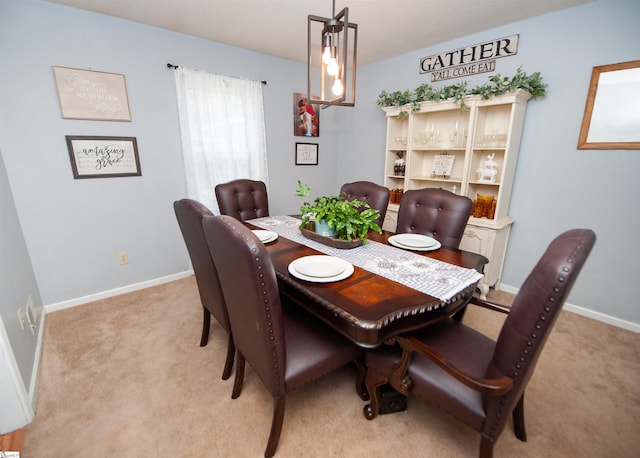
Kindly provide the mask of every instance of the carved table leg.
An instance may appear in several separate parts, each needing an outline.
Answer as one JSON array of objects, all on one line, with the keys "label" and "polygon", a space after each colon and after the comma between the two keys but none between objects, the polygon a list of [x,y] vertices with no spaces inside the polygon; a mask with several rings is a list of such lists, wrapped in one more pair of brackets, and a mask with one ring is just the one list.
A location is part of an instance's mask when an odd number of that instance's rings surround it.
[{"label": "carved table leg", "polygon": [[380,406],[380,398],[379,387],[387,383],[388,381],[387,377],[380,373],[370,368],[367,368],[365,379],[365,385],[370,397],[370,404],[365,405],[363,412],[365,417],[369,420],[371,420],[376,417],[379,412]]}]

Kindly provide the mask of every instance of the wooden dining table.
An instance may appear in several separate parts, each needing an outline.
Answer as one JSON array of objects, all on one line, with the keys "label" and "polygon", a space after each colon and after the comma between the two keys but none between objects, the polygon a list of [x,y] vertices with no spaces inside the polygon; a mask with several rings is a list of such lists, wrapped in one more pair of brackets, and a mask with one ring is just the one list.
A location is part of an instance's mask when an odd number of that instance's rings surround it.
[{"label": "wooden dining table", "polygon": [[[288,269],[290,263],[301,257],[323,254],[315,249],[280,235],[275,241],[266,244],[283,295],[363,348],[371,348],[379,346],[389,337],[427,326],[454,314],[464,308],[476,290],[477,282],[465,287],[447,300],[440,299],[355,265],[353,275],[340,281],[320,283],[301,280],[293,276]],[[488,259],[481,255],[457,249],[442,247],[433,251],[415,253],[453,265],[476,270],[481,273]],[[367,236],[368,240],[386,244],[393,233],[387,232],[380,234],[372,231]],[[251,229],[264,229],[264,226],[255,226],[250,221],[244,223]]]}]

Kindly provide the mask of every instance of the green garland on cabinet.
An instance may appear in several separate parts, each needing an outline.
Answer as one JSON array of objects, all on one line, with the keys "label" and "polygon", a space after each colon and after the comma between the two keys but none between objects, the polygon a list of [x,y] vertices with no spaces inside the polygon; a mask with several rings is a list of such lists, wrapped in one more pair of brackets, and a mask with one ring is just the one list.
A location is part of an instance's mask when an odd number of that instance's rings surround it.
[{"label": "green garland on cabinet", "polygon": [[[489,78],[489,82],[467,90],[468,82],[462,82],[440,88],[436,88],[426,83],[419,86],[414,90],[396,91],[389,93],[384,90],[379,94],[376,104],[381,107],[400,106],[410,104],[413,112],[419,111],[419,104],[424,101],[440,101],[453,98],[458,106],[462,109],[468,108],[464,101],[464,97],[470,95],[480,95],[483,99],[487,99],[520,89],[526,90],[533,96],[545,96],[547,85],[544,81],[539,71],[529,75],[525,73],[520,66],[513,77],[503,76],[497,73]],[[399,114],[400,118],[408,116],[407,112],[403,110]]]}]

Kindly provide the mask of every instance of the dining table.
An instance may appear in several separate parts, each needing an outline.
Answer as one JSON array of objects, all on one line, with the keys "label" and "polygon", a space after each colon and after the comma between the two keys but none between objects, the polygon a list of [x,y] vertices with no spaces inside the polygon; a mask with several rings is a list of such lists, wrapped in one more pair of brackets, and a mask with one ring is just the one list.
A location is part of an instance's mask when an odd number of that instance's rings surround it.
[{"label": "dining table", "polygon": [[[402,333],[425,327],[461,311],[471,298],[483,276],[482,271],[488,259],[482,255],[438,245],[428,249],[415,249],[394,243],[394,233],[369,231],[363,245],[349,249],[340,249],[306,237],[300,229],[301,219],[288,215],[266,217],[245,221],[245,225],[256,233],[269,234],[264,241],[272,262],[282,295],[345,336],[363,348],[373,348],[383,344],[386,339]],[[292,269],[291,265],[312,256],[329,256],[343,260],[350,269],[329,280],[302,275]]]}]

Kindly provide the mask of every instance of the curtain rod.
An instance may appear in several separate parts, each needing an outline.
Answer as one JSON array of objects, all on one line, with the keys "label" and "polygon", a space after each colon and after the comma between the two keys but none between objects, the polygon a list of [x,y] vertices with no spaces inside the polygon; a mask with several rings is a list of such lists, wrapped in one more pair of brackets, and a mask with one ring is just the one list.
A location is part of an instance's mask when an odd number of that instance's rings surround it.
[{"label": "curtain rod", "polygon": [[[168,63],[166,64],[167,68],[172,69],[178,69],[179,67],[178,65],[174,65],[170,63]],[[266,86],[267,82],[266,80],[262,80],[261,83]]]}]

